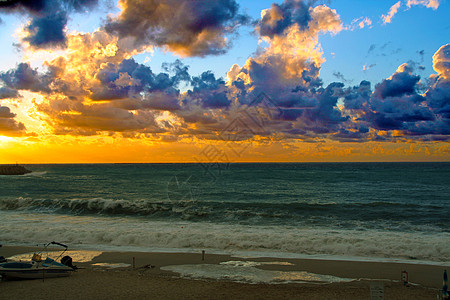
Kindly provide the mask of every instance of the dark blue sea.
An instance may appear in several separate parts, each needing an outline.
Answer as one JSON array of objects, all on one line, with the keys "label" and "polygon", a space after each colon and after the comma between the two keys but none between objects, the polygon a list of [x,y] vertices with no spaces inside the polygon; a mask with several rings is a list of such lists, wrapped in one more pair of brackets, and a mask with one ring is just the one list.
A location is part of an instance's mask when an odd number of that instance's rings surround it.
[{"label": "dark blue sea", "polygon": [[212,252],[305,257],[322,257],[450,263],[450,163],[233,163],[229,164],[89,164],[63,165],[26,165],[33,173],[21,176],[0,176],[0,244],[36,244],[55,240],[69,244],[72,248],[137,250],[148,251],[197,251],[201,249]]}]

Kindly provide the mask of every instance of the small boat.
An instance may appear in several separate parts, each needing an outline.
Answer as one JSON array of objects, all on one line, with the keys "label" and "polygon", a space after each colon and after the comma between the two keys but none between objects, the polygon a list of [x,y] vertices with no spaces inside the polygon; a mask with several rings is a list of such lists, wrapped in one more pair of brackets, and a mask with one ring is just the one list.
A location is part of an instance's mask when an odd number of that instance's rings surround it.
[{"label": "small boat", "polygon": [[[76,270],[76,267],[72,265],[72,260],[69,256],[65,256],[61,259],[61,263],[56,261],[60,257],[64,254],[68,247],[63,244],[55,242],[50,242],[44,246],[44,250],[38,253],[34,253],[30,262],[15,261],[0,263],[0,275],[5,278],[26,279],[38,279],[60,277],[69,276],[71,272]],[[47,247],[51,245],[56,245],[64,247],[66,248],[55,260],[49,257],[44,260],[42,258],[43,251],[47,251]]]}]

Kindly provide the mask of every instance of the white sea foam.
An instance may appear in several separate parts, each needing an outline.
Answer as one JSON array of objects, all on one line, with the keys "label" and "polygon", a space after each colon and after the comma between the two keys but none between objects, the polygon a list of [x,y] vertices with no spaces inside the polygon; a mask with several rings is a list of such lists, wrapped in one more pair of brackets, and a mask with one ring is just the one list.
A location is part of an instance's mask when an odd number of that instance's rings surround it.
[{"label": "white sea foam", "polygon": [[122,263],[96,263],[92,265],[94,266],[98,266],[108,268],[124,268],[132,266],[130,264]]},{"label": "white sea foam", "polygon": [[33,172],[22,175],[25,177],[41,177],[46,175],[48,173],[45,171],[41,172]]},{"label": "white sea foam", "polygon": [[72,216],[48,214],[36,214],[7,211],[0,214],[0,243],[6,244],[43,243],[54,240],[69,244],[72,249],[112,249],[152,251],[159,250],[167,250],[193,252],[204,250],[211,253],[226,253],[244,256],[249,255],[287,257],[333,257],[344,258],[355,257],[379,260],[398,260],[414,263],[429,262],[444,265],[450,265],[450,248],[448,244],[450,234],[445,232],[428,234],[421,232],[369,231],[303,228],[275,226],[248,226],[233,224],[223,224],[150,221],[143,218],[132,218],[89,216]]},{"label": "white sea foam", "polygon": [[196,279],[209,279],[226,280],[250,283],[280,283],[303,282],[323,283],[342,282],[347,282],[355,280],[353,279],[343,278],[327,275],[316,274],[303,271],[276,271],[259,269],[254,266],[258,265],[262,265],[267,263],[257,263],[250,261],[242,261],[238,263],[234,261],[230,262],[225,262],[219,265],[207,264],[185,265],[176,265],[163,267],[160,269],[179,273],[181,276]]},{"label": "white sea foam", "polygon": [[77,216],[54,215],[11,212],[3,212],[0,216],[0,243],[6,244],[43,243],[54,240],[69,244],[71,248],[88,249],[112,249],[153,251],[162,249],[191,252],[205,250],[212,253],[226,253],[244,256],[248,255],[286,257],[351,257],[368,258],[378,260],[400,260],[415,263],[427,261],[450,266],[450,248],[448,244],[450,233],[437,233],[433,234],[378,231],[334,230],[272,226],[251,226],[180,222],[161,222],[127,218],[111,217]]},{"label": "white sea foam", "polygon": [[223,262],[219,264],[224,265],[238,266],[247,267],[254,267],[264,265],[276,265],[289,266],[293,266],[294,264],[287,262],[280,262],[276,261],[270,262],[265,262],[247,261],[226,261],[228,262]]}]

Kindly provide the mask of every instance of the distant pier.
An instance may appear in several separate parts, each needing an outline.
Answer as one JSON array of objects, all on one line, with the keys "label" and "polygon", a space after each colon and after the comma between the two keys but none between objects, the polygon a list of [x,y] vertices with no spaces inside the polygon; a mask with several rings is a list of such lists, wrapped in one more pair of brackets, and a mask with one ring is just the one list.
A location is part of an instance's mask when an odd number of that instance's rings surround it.
[{"label": "distant pier", "polygon": [[33,172],[24,167],[16,164],[17,165],[0,165],[0,175],[22,175]]}]

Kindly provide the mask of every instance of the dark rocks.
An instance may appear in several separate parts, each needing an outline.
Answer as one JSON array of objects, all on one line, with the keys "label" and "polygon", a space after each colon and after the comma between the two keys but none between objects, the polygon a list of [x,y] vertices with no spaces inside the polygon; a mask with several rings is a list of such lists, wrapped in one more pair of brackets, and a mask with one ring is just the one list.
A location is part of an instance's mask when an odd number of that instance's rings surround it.
[{"label": "dark rocks", "polygon": [[22,175],[33,172],[20,165],[0,165],[0,175]]}]

